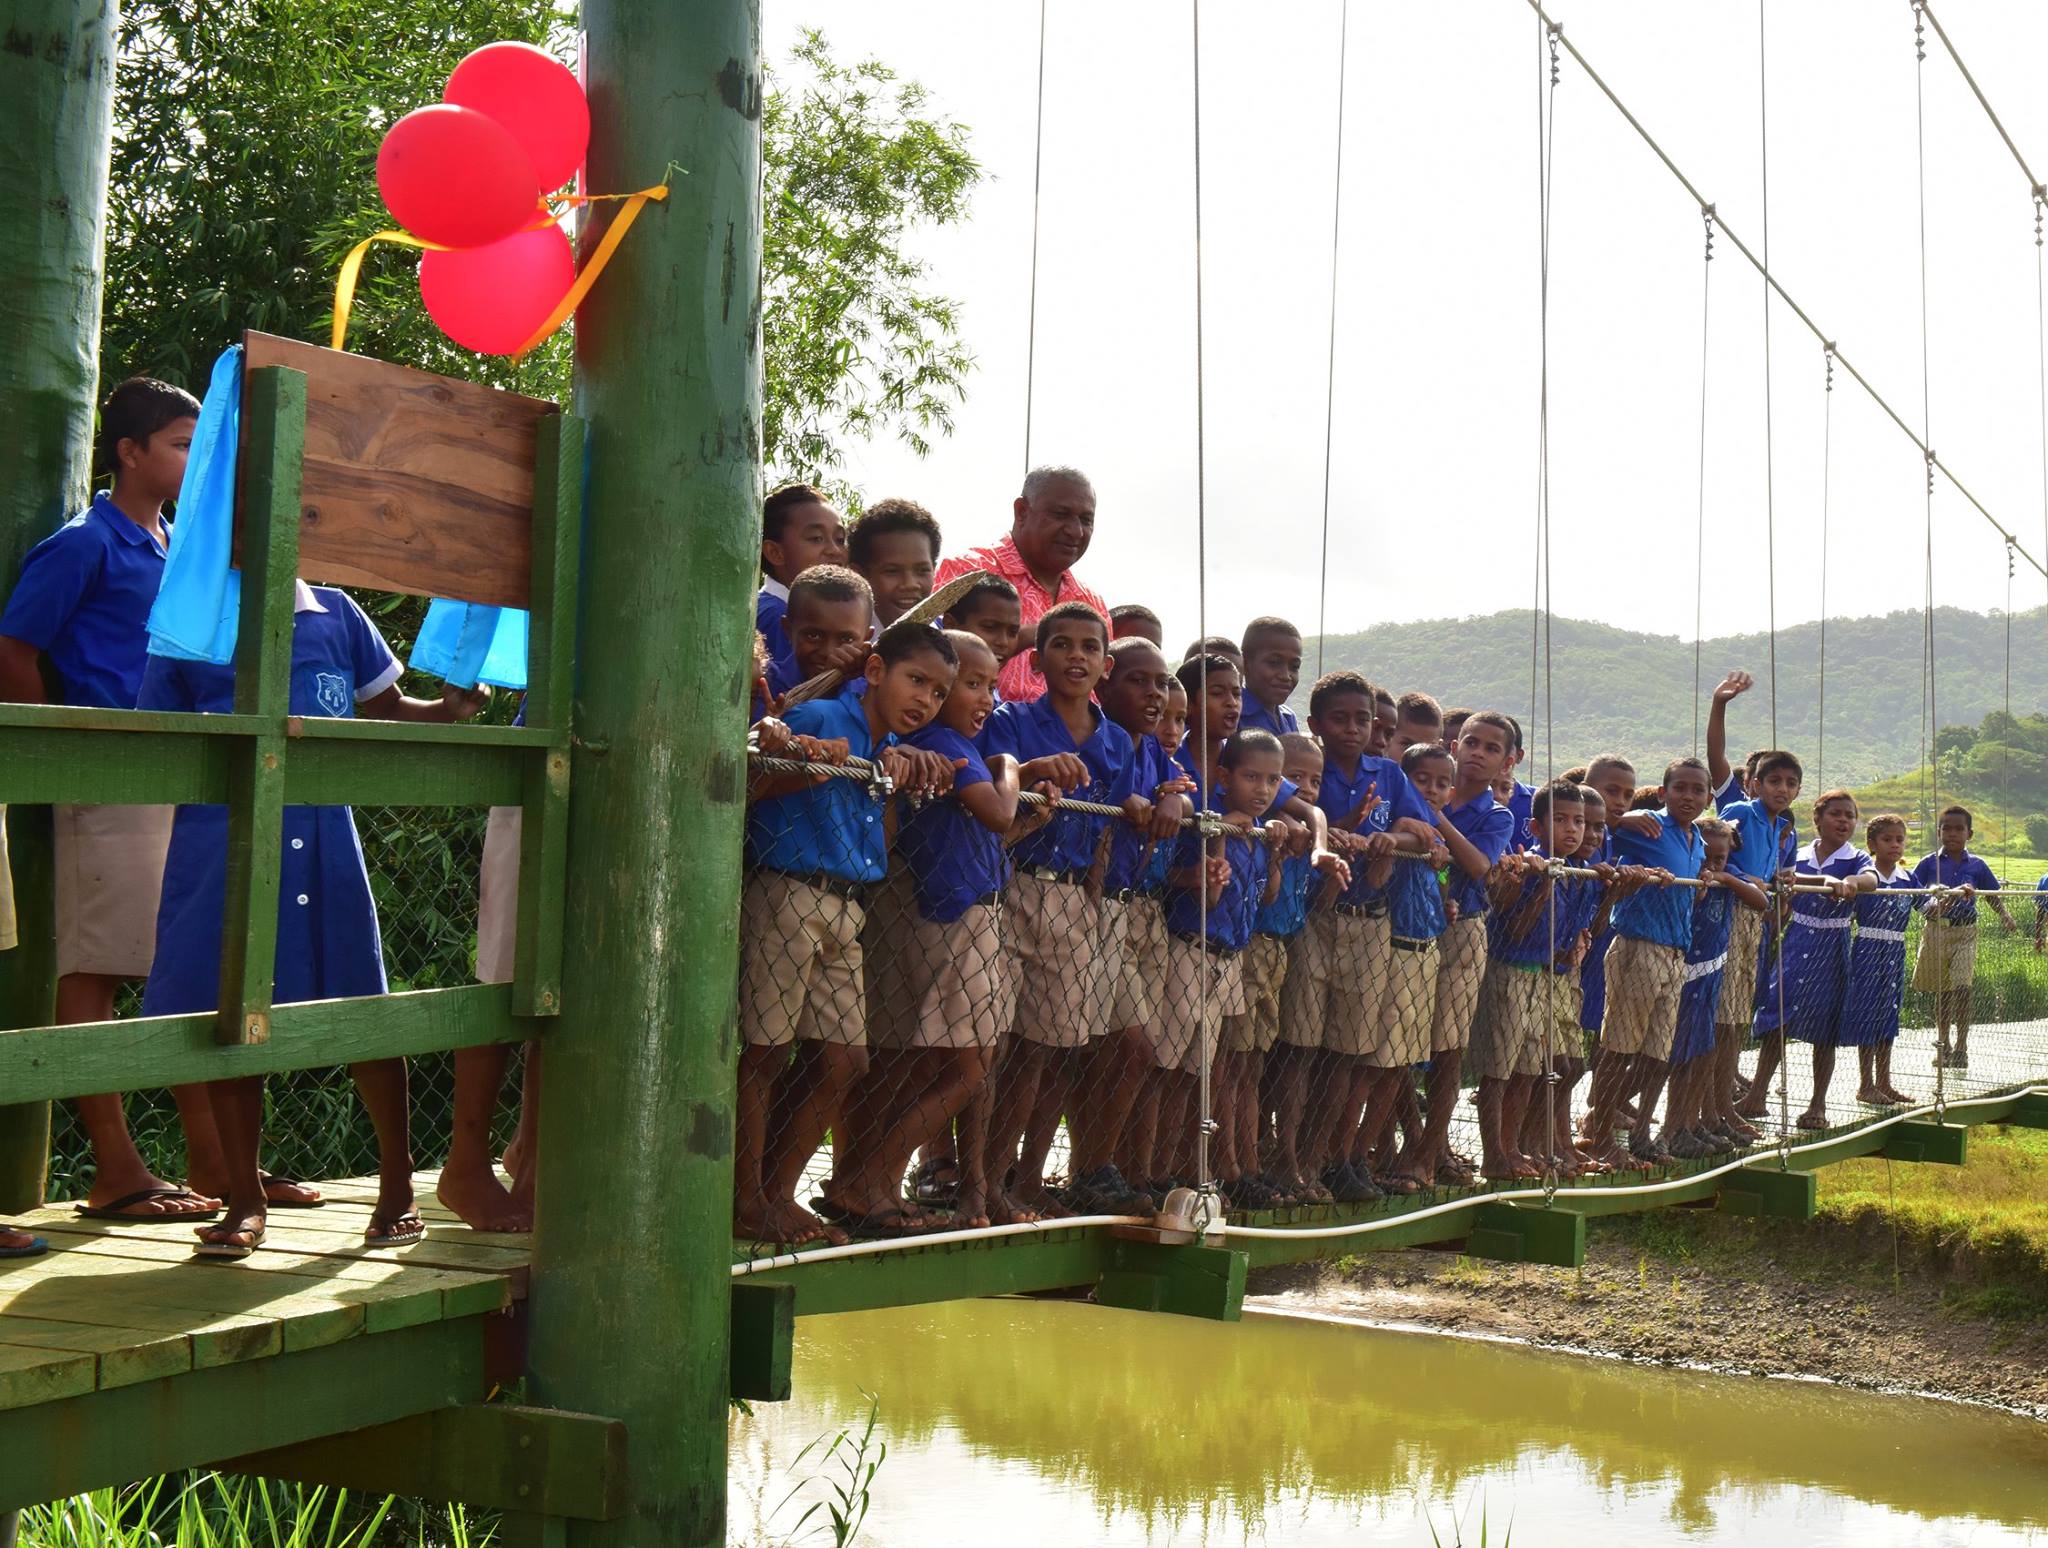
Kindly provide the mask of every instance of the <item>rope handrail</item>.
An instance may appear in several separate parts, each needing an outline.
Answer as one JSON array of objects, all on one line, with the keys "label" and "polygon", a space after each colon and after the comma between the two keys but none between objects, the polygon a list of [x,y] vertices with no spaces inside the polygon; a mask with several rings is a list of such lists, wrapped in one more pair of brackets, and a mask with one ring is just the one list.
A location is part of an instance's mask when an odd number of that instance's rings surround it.
[{"label": "rope handrail", "polygon": [[[1719,229],[1817,340],[1831,348],[1834,358],[1896,426],[1913,442],[1931,469],[1938,469],[1953,487],[2044,579],[2048,579],[2048,566],[2026,549],[1897,412],[1840,348],[1838,344],[1789,293],[1758,256],[1717,210],[1715,220]],[[1532,8],[1554,30],[1563,47],[1703,211],[1715,207],[1608,85],[1557,23],[1551,20],[1541,0],[1527,0]]]}]

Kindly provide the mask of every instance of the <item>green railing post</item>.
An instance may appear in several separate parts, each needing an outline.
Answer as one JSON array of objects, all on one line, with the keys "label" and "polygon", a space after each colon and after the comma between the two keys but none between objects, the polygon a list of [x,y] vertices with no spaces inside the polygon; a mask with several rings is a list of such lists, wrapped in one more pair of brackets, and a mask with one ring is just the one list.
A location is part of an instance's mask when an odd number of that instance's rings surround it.
[{"label": "green railing post", "polygon": [[625,1515],[608,1523],[569,1523],[570,1541],[609,1545],[711,1545],[724,1542],[734,1018],[752,588],[758,537],[760,156],[759,8],[745,0],[586,0],[587,74],[593,117],[588,183],[607,191],[644,187],[679,167],[670,202],[643,215],[577,318],[578,407],[590,435],[561,1016],[546,1036],[529,1371],[540,1402],[624,1420],[630,1478]]},{"label": "green railing post", "polygon": [[[9,217],[0,224],[0,281],[9,299],[0,310],[0,423],[7,427],[11,474],[0,487],[0,596],[11,588],[25,552],[84,503],[89,481],[101,305],[103,243],[113,90],[115,6],[105,0],[9,0],[6,48],[0,50],[0,178],[9,191]],[[44,1025],[53,1019],[55,978],[47,811],[28,808],[11,813],[10,834],[22,939],[18,949],[0,954],[0,1025]],[[39,1204],[47,1161],[48,1104],[0,1106],[0,1211]]]}]

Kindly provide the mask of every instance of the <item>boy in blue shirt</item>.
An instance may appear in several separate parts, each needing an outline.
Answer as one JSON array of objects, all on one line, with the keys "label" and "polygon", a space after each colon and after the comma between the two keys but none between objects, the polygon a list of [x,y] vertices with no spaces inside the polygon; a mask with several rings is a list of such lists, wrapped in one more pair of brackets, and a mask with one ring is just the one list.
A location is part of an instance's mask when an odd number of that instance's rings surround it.
[{"label": "boy in blue shirt", "polygon": [[[841,566],[825,564],[808,568],[791,584],[786,610],[776,624],[788,656],[771,661],[767,675],[772,702],[758,708],[761,713],[771,713],[790,689],[830,669],[845,673],[856,688],[874,636],[874,597],[868,582],[860,574]],[[769,637],[771,651],[776,639]]]},{"label": "boy in blue shirt", "polygon": [[1675,1032],[1686,950],[1690,943],[1693,888],[1667,885],[1674,879],[1697,879],[1703,863],[1703,840],[1693,825],[1711,799],[1708,770],[1702,759],[1682,758],[1668,764],[1662,784],[1663,810],[1634,810],[1609,825],[1616,859],[1645,868],[1666,885],[1646,888],[1622,900],[1612,914],[1615,937],[1606,954],[1606,1002],[1602,1020],[1600,1057],[1589,1098],[1588,1135],[1594,1158],[1608,1166],[1628,1166],[1630,1157],[1612,1144],[1613,1131],[1627,1097],[1639,1093],[1637,1129],[1649,1150],[1651,1110],[1662,1083]]},{"label": "boy in blue shirt", "polygon": [[[866,1069],[862,931],[869,889],[884,878],[888,850],[883,804],[858,780],[797,774],[757,780],[747,820],[748,877],[743,891],[739,1025],[741,1040],[736,1121],[734,1229],[741,1237],[795,1243],[836,1235],[794,1202],[795,1185],[824,1136],[840,1119],[846,1096]],[[957,657],[945,635],[927,625],[907,622],[884,631],[864,669],[864,687],[797,704],[784,717],[791,734],[817,738],[838,760],[869,758],[903,791],[930,793],[950,790],[956,762],[896,743],[932,721],[953,681]]]},{"label": "boy in blue shirt", "polygon": [[1976,943],[1977,897],[1980,892],[2010,932],[2018,927],[1997,893],[2001,884],[1989,865],[1966,848],[1974,827],[1969,810],[1951,805],[1939,817],[1940,850],[1921,859],[1912,874],[1915,886],[1956,889],[1947,896],[1930,897],[1926,905],[1926,922],[1914,968],[1914,988],[1935,994],[1938,1035],[1935,1064],[1964,1070],[1968,1067],[1967,1041],[1971,1022]]},{"label": "boy in blue shirt", "polygon": [[876,502],[855,519],[848,532],[847,545],[850,566],[867,580],[874,593],[877,621],[884,628],[930,597],[942,543],[940,526],[926,508],[908,499],[892,498]]},{"label": "boy in blue shirt", "polygon": [[1411,747],[1423,743],[1436,744],[1455,759],[1459,748],[1456,741],[1444,743],[1443,712],[1437,700],[1427,693],[1412,690],[1399,696],[1395,703],[1395,726],[1388,750],[1389,756],[1400,757]]},{"label": "boy in blue shirt", "polygon": [[1277,736],[1300,731],[1299,719],[1287,703],[1299,682],[1303,650],[1299,629],[1283,618],[1267,616],[1254,619],[1245,629],[1241,648],[1244,682],[1244,698],[1239,724],[1245,730],[1258,729]]},{"label": "boy in blue shirt", "polygon": [[1544,1033],[1554,990],[1552,981],[1557,960],[1572,954],[1580,921],[1574,887],[1547,874],[1551,857],[1575,854],[1581,844],[1585,814],[1579,787],[1561,779],[1538,791],[1531,806],[1538,839],[1526,852],[1525,863],[1503,866],[1490,883],[1485,972],[1470,1044],[1470,1062],[1479,1077],[1477,1104],[1482,1149],[1481,1174],[1491,1180],[1541,1178],[1543,1166],[1521,1148],[1523,1122],[1538,1077],[1543,1073]]},{"label": "boy in blue shirt", "polygon": [[1164,647],[1163,623],[1155,612],[1145,605],[1128,603],[1112,606],[1109,615],[1113,643],[1130,636],[1146,640],[1163,653]]},{"label": "boy in blue shirt", "polygon": [[[1021,603],[1016,587],[1006,579],[991,575],[974,586],[955,602],[944,618],[947,630],[963,630],[979,637],[1003,664],[1016,654],[1021,640]],[[998,690],[993,702],[999,706],[1004,700]]]},{"label": "boy in blue shirt", "polygon": [[[177,498],[200,406],[188,393],[162,382],[137,377],[115,387],[102,408],[93,472],[113,480],[91,505],[29,551],[0,621],[0,702],[45,703],[44,658],[64,705],[127,710],[135,708],[148,649],[147,621],[162,578],[169,534],[162,507]],[[53,809],[56,928],[56,1021],[68,1025],[111,1020],[120,983],[145,977],[152,966],[157,908],[173,816],[170,806],[59,806]],[[85,1209],[96,1217],[200,1220],[217,1212],[228,1174],[201,1086],[173,1088],[187,1136],[189,1189],[168,1183],[148,1170],[128,1133],[120,1094],[81,1096],[75,1106],[92,1145],[96,1176]],[[281,1197],[313,1202],[317,1192],[279,1187]]]},{"label": "boy in blue shirt", "polygon": [[1433,1014],[1430,1026],[1427,1122],[1419,1141],[1397,1165],[1397,1172],[1425,1186],[1438,1181],[1469,1182],[1464,1168],[1450,1164],[1449,1131],[1462,1083],[1462,1069],[1485,972],[1487,946],[1488,878],[1514,842],[1516,825],[1512,813],[1495,800],[1490,787],[1509,755],[1512,733],[1505,715],[1487,711],[1466,715],[1454,750],[1455,783],[1437,811],[1437,826],[1451,856],[1444,889],[1449,918],[1438,942]]},{"label": "boy in blue shirt", "polygon": [[791,639],[781,626],[787,608],[792,584],[803,572],[815,566],[843,566],[847,558],[843,519],[821,491],[806,483],[794,483],[777,489],[764,499],[761,562],[763,580],[757,598],[756,627],[767,643],[772,666],[786,676],[794,665]]}]

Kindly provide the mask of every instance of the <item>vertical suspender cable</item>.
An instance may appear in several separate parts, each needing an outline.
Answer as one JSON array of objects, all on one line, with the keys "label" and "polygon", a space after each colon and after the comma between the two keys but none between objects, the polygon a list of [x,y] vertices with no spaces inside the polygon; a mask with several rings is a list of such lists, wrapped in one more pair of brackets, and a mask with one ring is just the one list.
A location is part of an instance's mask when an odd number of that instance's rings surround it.
[{"label": "vertical suspender cable", "polygon": [[1821,519],[1821,564],[1818,696],[1818,747],[1815,782],[1820,791],[1828,788],[1825,778],[1825,697],[1827,654],[1827,625],[1830,518],[1832,385],[1834,370],[1833,348],[1827,345],[1824,349],[1825,378],[1824,389],[1823,493]]},{"label": "vertical suspender cable", "polygon": [[1024,471],[1027,475],[1032,465],[1032,425],[1035,390],[1036,303],[1040,238],[1040,197],[1042,177],[1046,23],[1048,0],[1041,0],[1038,53],[1031,252],[1027,333],[1027,370],[1024,427]]},{"label": "vertical suspender cable", "polygon": [[[1938,702],[1936,698],[1932,508],[1935,456],[1931,435],[1931,412],[1925,188],[1924,99],[1924,7],[1921,0],[1914,0],[1916,71],[1916,147],[1923,414],[1922,440],[1926,465],[1924,488],[1924,568],[1925,582],[1923,642],[1924,681],[1923,720],[1923,768],[1929,821],[1935,821],[1939,809],[1938,732]],[[1935,1114],[1937,1123],[1945,1116],[1945,1056],[1937,1035]],[[1940,881],[1938,863],[1935,881]]]},{"label": "vertical suspender cable", "polygon": [[1322,677],[1327,629],[1327,590],[1334,413],[1334,375],[1340,250],[1348,24],[1348,0],[1339,0],[1340,30],[1337,76],[1336,148],[1333,187],[1331,266],[1326,374],[1325,456],[1323,472],[1316,675]]},{"label": "vertical suspender cable", "polygon": [[[1769,691],[1772,747],[1779,745],[1775,612],[1775,556],[1774,455],[1771,366],[1771,287],[1767,280],[1762,289],[1766,465],[1767,593],[1769,636]],[[1759,85],[1762,218],[1760,243],[1763,270],[1769,274],[1768,90],[1766,65],[1764,0],[1759,0]]]},{"label": "vertical suspender cable", "polygon": [[[1539,71],[1547,69],[1548,86],[1539,72],[1538,110],[1539,192],[1539,418],[1536,523],[1536,592],[1532,623],[1532,729],[1537,717],[1537,656],[1542,662],[1542,726],[1544,735],[1546,788],[1555,777],[1550,680],[1550,510],[1548,440],[1548,317],[1555,95],[1560,73],[1556,27],[1538,18],[1537,29]],[[1542,1076],[1536,1088],[1543,1105],[1544,1134],[1543,1181],[1546,1204],[1554,1197],[1558,1181],[1558,1141],[1553,1090],[1555,1049],[1558,879],[1553,879],[1545,900],[1547,946],[1542,1047]],[[1519,1135],[1506,1137],[1510,1148],[1518,1147]]]},{"label": "vertical suspender cable", "polygon": [[[1206,542],[1203,295],[1201,241],[1202,217],[1200,63],[1199,0],[1191,0],[1195,376],[1196,481],[1198,638],[1207,638],[1206,601]],[[1208,953],[1208,894],[1206,882],[1198,888],[1199,928],[1202,945],[1199,985],[1199,1099],[1197,1133],[1197,1179],[1206,1220],[1213,1186],[1210,1170],[1211,1100],[1210,976],[1213,960]],[[1209,747],[1206,678],[1197,725],[1205,758]],[[1206,800],[1213,796],[1217,770],[1208,769],[1205,789],[1197,794]],[[1207,844],[1198,851],[1207,857]]]},{"label": "vertical suspender cable", "polygon": [[1703,262],[1699,432],[1696,526],[1695,665],[1693,720],[1693,755],[1700,754],[1700,713],[1703,685],[1704,505],[1707,434],[1710,301],[1714,230],[1714,208],[1710,205],[1702,208],[1704,232],[1704,258]]},{"label": "vertical suspender cable", "polygon": [[2037,186],[2034,192],[2037,298],[2037,368],[2041,413],[2041,456],[2044,542],[2048,542],[2048,289],[2044,289],[2043,242],[2044,208],[2048,208],[2048,190]]}]

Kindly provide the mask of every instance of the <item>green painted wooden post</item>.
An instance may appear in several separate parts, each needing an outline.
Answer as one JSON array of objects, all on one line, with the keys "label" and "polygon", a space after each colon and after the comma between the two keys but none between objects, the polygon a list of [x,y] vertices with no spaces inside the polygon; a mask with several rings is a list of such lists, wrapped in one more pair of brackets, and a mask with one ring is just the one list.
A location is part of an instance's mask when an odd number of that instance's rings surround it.
[{"label": "green painted wooden post", "polygon": [[759,523],[759,15],[749,0],[586,0],[583,17],[592,119],[588,182],[607,191],[644,187],[679,165],[672,200],[643,214],[577,317],[577,406],[590,435],[561,1015],[548,1034],[531,1309],[530,1390],[539,1402],[625,1421],[630,1476],[626,1514],[612,1523],[569,1523],[569,1541],[610,1545],[712,1545],[724,1542],[734,1017],[744,775],[743,748]]},{"label": "green painted wooden post", "polygon": [[285,719],[289,706],[306,398],[305,374],[281,366],[246,372],[243,391],[242,597],[236,656],[235,712],[259,717],[265,723],[236,750],[230,765],[226,885],[217,1039],[224,1044],[260,1043],[268,1039],[275,959],[285,780]]},{"label": "green painted wooden post", "polygon": [[[108,0],[8,0],[6,48],[0,48],[0,182],[9,190],[9,216],[0,226],[0,280],[9,300],[0,309],[0,421],[7,427],[10,472],[0,489],[0,596],[11,587],[25,552],[85,503],[93,428],[113,79],[115,8]],[[10,814],[10,841],[22,940],[15,950],[0,953],[0,1025],[42,1025],[54,1019],[54,943],[47,811],[21,809]],[[47,1158],[48,1108],[39,1103],[0,1107],[0,1211],[39,1204]]]}]

